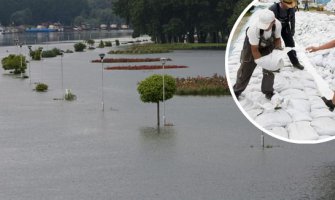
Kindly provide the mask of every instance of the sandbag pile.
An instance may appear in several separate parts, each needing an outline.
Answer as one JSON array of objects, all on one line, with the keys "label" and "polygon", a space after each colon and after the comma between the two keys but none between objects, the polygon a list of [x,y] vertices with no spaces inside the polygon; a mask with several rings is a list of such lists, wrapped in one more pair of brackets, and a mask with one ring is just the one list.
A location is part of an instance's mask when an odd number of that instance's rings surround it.
[{"label": "sandbag pile", "polygon": [[[246,113],[255,123],[281,138],[285,138],[297,141],[316,141],[329,138],[335,136],[335,114],[329,110],[320,97],[320,93],[313,76],[305,70],[302,71],[292,67],[287,56],[283,58],[284,66],[279,73],[275,73],[275,85],[274,83],[275,94],[271,100],[267,100],[261,91],[262,73],[262,68],[258,66],[254,72],[247,88],[240,97],[238,102]],[[305,12],[297,12],[296,34],[295,38],[297,43],[301,46],[305,46],[309,43],[313,43],[326,42],[330,38],[334,38],[333,34],[335,30],[335,17]],[[246,27],[255,19],[256,11],[250,18],[248,22],[242,30],[238,38],[232,44],[229,54],[228,64],[230,83],[232,86],[236,81],[236,77],[237,71],[240,65],[240,55],[243,45]],[[323,77],[330,77],[329,80],[335,80],[333,75],[329,75],[328,71],[335,70],[334,64],[330,62],[335,60],[335,51],[329,51],[313,55],[309,53],[309,57]],[[304,49],[297,49],[298,56],[305,53]],[[332,22],[334,24],[329,26]]]}]

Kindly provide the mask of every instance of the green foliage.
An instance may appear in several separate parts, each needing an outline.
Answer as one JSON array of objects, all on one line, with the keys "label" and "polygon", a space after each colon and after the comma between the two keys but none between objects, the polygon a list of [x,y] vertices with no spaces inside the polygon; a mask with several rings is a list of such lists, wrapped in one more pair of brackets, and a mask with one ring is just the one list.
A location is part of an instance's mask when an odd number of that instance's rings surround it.
[{"label": "green foliage", "polygon": [[166,53],[170,52],[174,50],[205,50],[203,49],[209,50],[207,49],[216,50],[224,50],[226,46],[226,44],[222,43],[218,44],[216,43],[186,43],[188,44],[180,43],[175,43],[171,44],[147,44],[133,45],[128,48],[129,49],[123,50],[110,51],[109,54],[145,54],[162,53]]},{"label": "green foliage", "polygon": [[84,50],[85,48],[86,50],[86,45],[84,43],[80,42],[78,44],[77,42],[74,46],[75,51],[78,52],[83,52]]},{"label": "green foliage", "polygon": [[53,57],[55,57],[59,55],[62,55],[61,50],[57,48],[53,48],[52,50],[43,51],[42,53],[42,57],[48,58]]},{"label": "green foliage", "polygon": [[48,85],[43,83],[38,83],[35,88],[36,91],[39,92],[44,92],[48,90]]},{"label": "green foliage", "polygon": [[68,49],[64,52],[67,53],[73,53],[73,51]]},{"label": "green foliage", "polygon": [[4,70],[14,70],[14,74],[17,74],[24,73],[26,69],[26,57],[21,55],[17,55],[11,54],[8,56],[3,58],[1,62]]},{"label": "green foliage", "polygon": [[95,42],[93,39],[89,39],[87,41],[86,39],[86,43],[91,47],[94,46]]},{"label": "green foliage", "polygon": [[[172,0],[115,0],[113,7],[115,13],[126,19],[132,26],[134,30],[134,37],[143,34],[149,34],[155,42],[161,43],[174,42],[183,42],[186,36],[188,42],[194,43],[194,35],[197,34],[199,42],[204,43],[208,41],[215,43],[219,42],[223,42],[225,38],[229,33],[232,27],[231,24],[228,24],[228,20],[235,10],[243,9],[240,3],[241,1],[251,3],[252,0],[188,0],[184,1]],[[234,15],[233,19],[237,19],[235,15]]]},{"label": "green foliage", "polygon": [[98,47],[100,48],[104,48],[105,46],[103,41],[101,40]]},{"label": "green foliage", "polygon": [[71,90],[67,89],[65,94],[64,97],[65,100],[70,101],[76,100],[76,95],[71,92]]},{"label": "green foliage", "polygon": [[119,40],[115,40],[116,46],[120,46],[120,41]]},{"label": "green foliage", "polygon": [[40,46],[39,48],[35,50],[31,50],[30,53],[31,58],[34,60],[41,60],[42,54],[42,49]]},{"label": "green foliage", "polygon": [[106,47],[112,47],[112,42],[110,41],[106,41],[105,44]]},{"label": "green foliage", "polygon": [[[161,75],[153,75],[149,77],[140,82],[137,89],[140,95],[141,100],[146,103],[158,103],[159,101],[163,101],[163,76]],[[175,80],[172,76],[166,75],[164,76],[165,88],[165,100],[172,98],[176,91],[176,84]]]}]

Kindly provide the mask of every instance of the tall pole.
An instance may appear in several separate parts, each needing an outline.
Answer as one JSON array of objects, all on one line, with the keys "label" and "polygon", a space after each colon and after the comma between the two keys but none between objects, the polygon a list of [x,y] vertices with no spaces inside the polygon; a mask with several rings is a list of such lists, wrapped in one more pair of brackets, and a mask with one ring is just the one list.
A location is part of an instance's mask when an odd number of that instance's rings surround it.
[{"label": "tall pole", "polygon": [[40,52],[41,66],[41,78],[40,82],[43,83],[43,59],[42,55],[43,51],[43,47],[41,47],[39,48]]},{"label": "tall pole", "polygon": [[22,59],[23,61],[22,54],[22,42],[20,45],[20,68],[21,66],[20,71],[21,78],[23,77],[22,70],[22,65],[23,65],[22,61],[23,63]]},{"label": "tall pole", "polygon": [[65,52],[61,51],[61,83],[62,93],[64,91],[64,87],[63,82],[64,78],[63,77],[63,57],[64,53]]},{"label": "tall pole", "polygon": [[[29,59],[29,83],[31,86],[31,60],[33,59]],[[28,58],[30,55],[32,46],[30,45],[28,46],[29,52]]]},{"label": "tall pole", "polygon": [[164,126],[166,125],[166,121],[165,110],[165,64],[167,59],[166,58],[162,58],[160,59],[162,63],[163,73],[163,120]]},{"label": "tall pole", "polygon": [[264,132],[261,132],[261,144],[263,150],[265,147],[264,136]]},{"label": "tall pole", "polygon": [[103,61],[105,54],[101,53],[103,54],[99,54],[99,55],[101,59],[101,94],[102,92],[101,97],[102,111],[104,111],[104,87],[103,72]]}]

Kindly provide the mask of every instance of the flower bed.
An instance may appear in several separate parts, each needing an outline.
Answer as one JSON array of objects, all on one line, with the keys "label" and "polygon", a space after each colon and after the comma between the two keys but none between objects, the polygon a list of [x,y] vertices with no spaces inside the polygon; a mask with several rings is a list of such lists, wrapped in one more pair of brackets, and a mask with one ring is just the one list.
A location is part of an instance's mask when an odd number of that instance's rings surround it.
[{"label": "flower bed", "polygon": [[[107,67],[104,69],[109,70],[155,70],[162,69],[162,65],[142,65],[138,66],[121,66]],[[168,69],[172,69],[183,68],[187,68],[189,67],[185,66],[169,65],[168,65],[163,68]]]},{"label": "flower bed", "polygon": [[[102,62],[107,63],[119,63],[136,62],[159,62],[160,60],[160,58],[106,58],[102,60],[104,61]],[[98,60],[92,60],[92,63],[101,63],[101,60],[97,59]],[[168,61],[172,61],[169,57],[167,60]]]},{"label": "flower bed", "polygon": [[228,85],[226,77],[221,76],[216,74],[215,74],[211,77],[200,77],[202,76],[195,77],[181,78],[177,78],[176,81],[177,88],[176,95],[200,95],[204,96],[211,95],[215,96],[224,95],[228,95],[230,94]]}]

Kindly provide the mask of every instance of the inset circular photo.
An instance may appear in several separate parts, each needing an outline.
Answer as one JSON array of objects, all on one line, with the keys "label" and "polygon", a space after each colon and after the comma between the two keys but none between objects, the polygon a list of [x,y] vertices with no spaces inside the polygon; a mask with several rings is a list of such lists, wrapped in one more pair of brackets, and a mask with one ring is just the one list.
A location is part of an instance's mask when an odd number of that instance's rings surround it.
[{"label": "inset circular photo", "polygon": [[335,61],[335,15],[334,11],[335,3],[330,2],[325,6],[320,6],[318,2],[308,1],[285,0],[270,1],[262,0],[252,2],[243,12],[236,22],[230,35],[226,52],[225,70],[230,90],[237,105],[246,118],[262,131],[278,139],[293,143],[321,143],[335,139],[335,115],[333,111],[335,107]]}]

